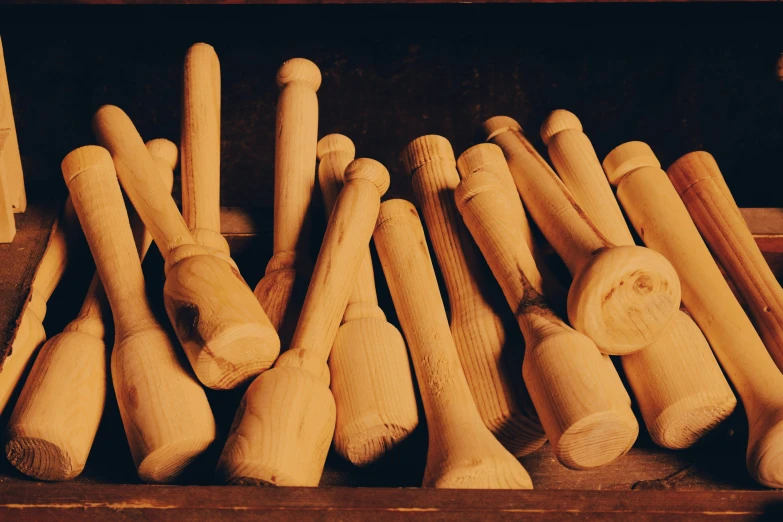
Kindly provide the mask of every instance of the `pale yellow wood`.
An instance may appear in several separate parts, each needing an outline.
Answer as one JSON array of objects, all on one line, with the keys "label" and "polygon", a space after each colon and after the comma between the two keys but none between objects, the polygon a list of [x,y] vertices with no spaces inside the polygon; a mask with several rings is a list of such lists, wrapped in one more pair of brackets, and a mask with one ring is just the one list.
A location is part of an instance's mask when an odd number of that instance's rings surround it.
[{"label": "pale yellow wood", "polygon": [[[501,294],[495,283],[485,276],[480,253],[464,224],[454,202],[454,192],[460,180],[452,148],[448,140],[440,136],[430,135],[414,139],[402,153],[406,171],[411,175],[413,188],[420,205],[437,261],[444,278],[449,298],[451,331],[460,361],[474,400],[484,423],[502,444],[515,456],[523,456],[536,450],[544,444],[546,437],[533,408],[518,367],[509,364],[514,358],[503,354],[513,350],[521,350],[520,339],[506,333],[500,311],[505,309]],[[522,211],[517,222],[524,225],[527,221]],[[508,195],[519,201],[515,187]],[[528,228],[524,234],[526,240],[533,240]],[[513,181],[508,177],[505,182],[513,186]]]},{"label": "pale yellow wood", "polygon": [[679,307],[680,287],[676,272],[663,256],[642,247],[629,246],[615,247],[597,229],[585,214],[553,171],[522,134],[522,130],[516,120],[499,115],[484,122],[483,129],[488,140],[502,148],[522,200],[544,235],[563,260],[574,277],[569,291],[567,307],[569,320],[576,330],[586,334],[606,353],[616,355],[631,353],[650,345],[663,331]]},{"label": "pale yellow wood", "polygon": [[115,340],[111,358],[112,380],[128,442],[140,479],[149,482],[170,482],[211,445],[216,436],[216,426],[204,391],[192,375],[181,365],[173,343],[150,309],[140,264],[111,156],[101,147],[89,146],[76,149],[63,160],[62,171],[112,310],[115,328]]},{"label": "pale yellow wood", "polygon": [[751,233],[739,212],[713,156],[706,152],[693,152],[678,159],[668,170],[669,177],[710,250],[727,273],[745,303],[764,344],[779,368],[783,369],[783,290],[763,256]]},{"label": "pale yellow wood", "polygon": [[[22,472],[40,480],[64,480],[76,477],[83,469],[99,425],[105,402],[107,377],[106,366],[105,320],[109,317],[108,303],[97,272],[91,283],[78,317],[66,326],[63,332],[53,337],[42,347],[22,390],[8,425],[8,437],[5,449],[9,462]],[[177,147],[167,140],[151,140],[146,147],[160,164],[159,172],[170,191],[173,183],[173,168],[176,162]],[[151,235],[147,234],[137,215],[135,221],[131,218],[131,226],[140,258],[144,257],[152,241]]]},{"label": "pale yellow wood", "polygon": [[10,129],[4,154],[0,158],[0,172],[5,171],[5,178],[10,200],[14,212],[25,212],[27,203],[22,166],[10,94],[9,83],[5,63],[2,42],[0,38],[0,129]]},{"label": "pale yellow wood", "polygon": [[714,352],[742,401],[749,420],[749,435],[747,464],[750,474],[762,484],[772,487],[783,487],[783,377],[767,351],[752,324],[732,293],[678,195],[649,146],[640,142],[629,142],[616,148],[605,158],[603,165],[610,182],[617,187],[617,196],[626,213],[645,244],[666,256],[676,268],[681,278],[683,301],[695,321],[703,331]]},{"label": "pale yellow wood", "polygon": [[531,489],[532,485],[529,475],[519,462],[498,442],[484,423],[475,404],[461,365],[438,286],[421,222],[414,206],[409,201],[394,199],[381,204],[374,239],[384,273],[411,355],[426,416],[429,439],[427,459],[423,480],[423,487],[481,489]]},{"label": "pale yellow wood", "polygon": [[525,351],[522,373],[532,399],[556,456],[562,464],[574,469],[584,469],[607,464],[629,451],[638,434],[638,426],[625,395],[618,390],[616,371],[610,368],[594,343],[586,336],[572,329],[551,310],[547,302],[530,282],[526,274],[535,280],[540,278],[531,253],[526,246],[519,222],[520,210],[507,196],[497,170],[505,164],[502,151],[493,144],[476,145],[489,150],[483,156],[473,155],[473,161],[465,165],[467,172],[454,194],[457,206],[503,290],[509,305],[514,312],[525,339]]},{"label": "pale yellow wood", "polygon": [[94,115],[93,126],[99,140],[112,154],[120,181],[133,205],[149,230],[165,260],[166,280],[164,287],[164,301],[167,313],[188,358],[199,380],[209,388],[228,389],[237,387],[269,368],[279,353],[279,338],[261,306],[238,272],[225,260],[209,254],[207,250],[195,243],[173,200],[156,171],[156,166],[130,119],[120,108],[105,105]]},{"label": "pale yellow wood", "polygon": [[4,149],[8,146],[8,138],[11,133],[11,128],[0,128],[0,243],[11,243],[16,233],[14,211],[11,200],[11,194],[4,157]]},{"label": "pale yellow wood", "polygon": [[[329,361],[331,385],[337,411],[334,444],[337,452],[355,465],[364,466],[377,460],[407,437],[418,424],[418,411],[406,345],[399,331],[386,321],[386,316],[378,305],[369,245],[363,253],[344,315],[332,348]],[[343,184],[345,169],[354,158],[355,148],[352,141],[344,135],[331,134],[318,141],[318,178],[328,219]]]},{"label": "pale yellow wood", "polygon": [[[657,340],[646,349],[621,358],[625,374],[637,400],[642,416],[653,441],[664,447],[675,449],[689,447],[733,412],[736,405],[736,399],[703,334],[686,313],[678,312],[671,323]],[[582,208],[601,232],[616,245],[634,245],[634,240],[590,141],[582,131],[582,124],[575,115],[567,111],[557,110],[550,114],[541,127],[542,138],[548,147],[550,157],[560,177]]]},{"label": "pale yellow wood", "polygon": [[295,58],[285,62],[277,72],[277,83],[281,90],[278,101],[276,119],[274,223],[274,242],[273,255],[266,268],[265,275],[255,288],[255,293],[281,337],[283,349],[288,347],[299,316],[309,275],[309,260],[306,253],[308,237],[308,214],[314,190],[318,123],[318,102],[316,92],[321,84],[321,73],[317,66],[308,59]]},{"label": "pale yellow wood", "polygon": [[380,203],[380,197],[389,188],[389,174],[384,166],[372,159],[358,159],[349,164],[344,173],[345,182],[330,216],[291,347],[278,358],[273,369],[257,378],[249,387],[242,400],[218,464],[218,477],[230,483],[266,484],[284,486],[318,486],[335,428],[335,401],[329,387],[330,378],[327,360],[340,326],[359,266],[371,238]]}]

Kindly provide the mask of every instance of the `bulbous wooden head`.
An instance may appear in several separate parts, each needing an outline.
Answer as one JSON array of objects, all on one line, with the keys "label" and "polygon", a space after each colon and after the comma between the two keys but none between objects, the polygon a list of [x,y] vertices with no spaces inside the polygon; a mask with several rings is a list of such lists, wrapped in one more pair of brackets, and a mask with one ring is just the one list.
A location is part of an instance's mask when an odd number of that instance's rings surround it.
[{"label": "bulbous wooden head", "polygon": [[770,488],[783,488],[783,405],[779,405],[774,409],[762,406],[758,410],[767,410],[763,417],[754,420],[756,405],[745,404],[749,419],[749,439],[746,460],[747,468],[753,478],[760,483]]},{"label": "bulbous wooden head", "polygon": [[302,58],[294,58],[284,62],[277,72],[276,78],[278,86],[282,88],[287,84],[295,82],[302,82],[308,85],[316,92],[320,86],[322,78],[321,73],[316,64],[309,60]]},{"label": "bulbous wooden head", "polygon": [[583,128],[579,119],[572,113],[566,110],[559,109],[550,113],[541,125],[540,132],[542,140],[546,146],[549,146],[551,138],[560,132],[567,130],[573,130],[582,131]]},{"label": "bulbous wooden head", "polygon": [[623,177],[632,171],[644,167],[650,167],[660,169],[661,165],[651,148],[646,143],[638,141],[631,141],[620,145],[611,151],[605,158],[602,165],[609,181],[613,186],[618,186]]}]

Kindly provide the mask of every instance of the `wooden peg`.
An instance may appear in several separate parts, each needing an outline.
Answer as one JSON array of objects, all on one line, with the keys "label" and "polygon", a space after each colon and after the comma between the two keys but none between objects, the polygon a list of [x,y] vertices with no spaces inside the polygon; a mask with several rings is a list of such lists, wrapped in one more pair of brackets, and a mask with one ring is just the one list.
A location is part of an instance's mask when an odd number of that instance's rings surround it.
[{"label": "wooden peg", "polygon": [[763,342],[778,367],[783,369],[783,290],[763,256],[729,192],[715,159],[709,153],[700,151],[687,154],[676,161],[668,170],[669,177],[691,216],[696,226],[712,252],[726,271],[747,306]]},{"label": "wooden peg", "polygon": [[[8,440],[5,449],[8,461],[23,473],[40,480],[66,480],[78,476],[84,467],[102,416],[105,401],[107,377],[106,368],[105,320],[109,316],[108,303],[97,272],[93,278],[78,317],[65,327],[64,331],[47,341],[42,348],[25,383],[8,425]],[[147,143],[148,149],[155,159],[163,162],[160,173],[170,191],[173,182],[173,168],[176,161],[177,147],[167,140],[153,140]],[[132,228],[142,260],[151,242],[151,236],[144,233],[143,223],[137,218]],[[170,156],[173,147],[174,161]]]},{"label": "wooden peg", "polygon": [[[666,448],[679,449],[689,447],[732,413],[736,405],[736,399],[703,334],[686,312],[678,311],[671,323],[657,340],[646,349],[621,358],[624,371],[636,398],[649,433],[655,443]],[[541,127],[542,138],[548,147],[550,157],[560,177],[582,208],[601,232],[615,245],[634,245],[634,241],[595,152],[577,117],[568,111],[558,110],[550,114]]]},{"label": "wooden peg", "polygon": [[[403,338],[397,329],[386,321],[386,316],[378,305],[369,246],[364,251],[343,318],[333,345],[329,360],[331,387],[337,411],[334,444],[338,453],[355,465],[364,466],[377,460],[409,435],[418,424],[418,412],[407,350]],[[331,134],[318,141],[318,177],[328,219],[344,181],[343,176],[346,168],[355,157],[354,143],[344,135]]]},{"label": "wooden peg", "polygon": [[[112,310],[115,327],[115,340],[111,358],[112,380],[127,438],[140,478],[148,482],[171,482],[189,464],[209,447],[216,437],[216,427],[206,395],[195,379],[181,365],[174,347],[165,331],[153,314],[148,303],[141,266],[133,242],[133,238],[111,156],[101,147],[90,146],[77,149],[63,159],[62,171]],[[164,182],[158,179],[161,188]]]},{"label": "wooden peg", "polygon": [[530,273],[533,280],[541,280],[532,256],[527,248],[519,224],[520,211],[511,204],[496,170],[505,164],[502,151],[492,144],[476,145],[490,151],[483,153],[484,164],[469,163],[465,166],[467,173],[455,192],[457,206],[503,290],[509,305],[514,312],[525,339],[525,353],[522,372],[530,394],[555,454],[561,463],[573,469],[586,469],[611,462],[628,451],[638,436],[638,425],[624,396],[618,396],[616,380],[596,346],[588,337],[574,330],[552,312],[545,300],[525,275]]},{"label": "wooden peg", "polygon": [[316,92],[321,84],[321,73],[317,66],[309,60],[296,58],[285,62],[277,72],[277,83],[281,90],[278,101],[276,123],[274,221],[274,242],[273,255],[266,268],[265,275],[255,288],[255,294],[281,336],[284,349],[288,346],[299,316],[307,284],[307,269],[306,248],[309,228],[307,218],[314,190],[318,120],[318,102]]},{"label": "wooden peg", "polygon": [[338,197],[332,211],[291,346],[275,363],[275,367],[255,380],[244,395],[218,465],[218,475],[227,482],[289,486],[318,486],[335,428],[335,401],[329,389],[330,376],[327,361],[338,331],[366,247],[369,243],[382,196],[389,187],[389,172],[379,163],[370,159],[358,159],[349,164],[344,173],[345,185]]},{"label": "wooden peg", "polygon": [[199,380],[208,387],[216,389],[230,389],[238,386],[269,368],[279,353],[279,337],[252,292],[231,265],[195,243],[173,200],[156,174],[156,166],[131,121],[120,108],[105,105],[95,114],[93,123],[96,135],[112,154],[120,181],[133,205],[149,230],[165,260],[166,280],[164,287],[164,302],[168,316]]},{"label": "wooden peg", "polygon": [[472,489],[532,489],[532,483],[526,470],[495,438],[484,423],[475,404],[458,356],[430,257],[421,222],[413,205],[406,200],[394,199],[382,203],[374,235],[374,240],[397,313],[409,347],[427,420],[429,439],[427,461],[422,485],[426,487]]},{"label": "wooden peg", "polygon": [[[462,221],[454,203],[454,192],[460,180],[452,148],[448,140],[440,136],[430,135],[415,139],[407,146],[402,155],[406,170],[411,176],[413,188],[419,202],[442,274],[445,280],[451,308],[451,331],[460,361],[474,400],[484,423],[510,453],[518,457],[531,453],[543,445],[546,437],[533,409],[518,367],[510,367],[504,353],[521,348],[512,345],[516,340],[505,332],[504,322],[499,311],[505,309],[499,289],[489,278],[484,277],[481,255]],[[501,299],[490,302],[492,294]],[[531,238],[528,227],[526,240]],[[517,197],[515,188],[511,195]],[[514,183],[507,177],[508,184]]]},{"label": "wooden peg", "polygon": [[482,126],[488,140],[502,148],[522,200],[544,235],[566,264],[574,278],[568,294],[568,317],[574,328],[590,337],[604,353],[615,355],[627,354],[650,345],[663,331],[679,307],[680,289],[677,275],[671,265],[660,255],[644,248],[632,246],[615,247],[593,225],[556,175],[523,135],[520,125],[511,118],[501,116],[488,119]]},{"label": "wooden peg", "polygon": [[617,147],[605,158],[603,165],[610,182],[617,187],[617,196],[630,220],[645,243],[667,257],[677,269],[681,279],[683,301],[691,315],[704,333],[718,359],[742,401],[748,417],[749,433],[747,464],[750,473],[758,482],[771,487],[783,487],[783,376],[775,365],[752,324],[732,293],[678,195],[649,146],[640,142],[629,142]]},{"label": "wooden peg", "polygon": [[13,212],[20,213],[26,210],[27,203],[21,159],[11,101],[8,77],[6,71],[1,38],[0,40],[0,134],[4,128],[8,130],[5,147],[0,147],[2,154],[0,154],[0,178],[4,178],[4,186],[7,193],[7,197],[10,201]]}]

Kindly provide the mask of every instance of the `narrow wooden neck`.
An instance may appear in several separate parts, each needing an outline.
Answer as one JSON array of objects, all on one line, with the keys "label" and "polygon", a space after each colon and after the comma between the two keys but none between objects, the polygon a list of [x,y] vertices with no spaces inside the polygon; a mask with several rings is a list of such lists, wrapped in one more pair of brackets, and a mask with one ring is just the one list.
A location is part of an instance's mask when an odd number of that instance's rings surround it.
[{"label": "narrow wooden neck", "polygon": [[78,316],[65,327],[64,331],[76,331],[89,334],[97,338],[103,339],[105,332],[105,318],[110,317],[109,312],[106,308],[108,305],[105,293],[98,274],[96,273],[93,277],[89,288]]}]

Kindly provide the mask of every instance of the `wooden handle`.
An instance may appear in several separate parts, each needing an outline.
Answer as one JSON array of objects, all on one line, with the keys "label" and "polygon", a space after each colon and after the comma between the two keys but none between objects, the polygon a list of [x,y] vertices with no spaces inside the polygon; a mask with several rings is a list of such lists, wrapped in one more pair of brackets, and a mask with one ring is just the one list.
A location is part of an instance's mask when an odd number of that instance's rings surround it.
[{"label": "wooden handle", "polygon": [[89,146],[72,151],[62,162],[62,171],[110,303],[115,324],[115,342],[112,354],[112,378],[119,407],[129,444],[140,478],[150,482],[169,482],[178,476],[186,466],[207,449],[216,437],[215,423],[203,389],[180,364],[175,350],[168,336],[153,315],[146,297],[141,266],[134,248],[132,235],[111,156],[104,148]]},{"label": "wooden handle", "polygon": [[783,290],[764,258],[732,198],[726,196],[728,191],[715,159],[707,152],[692,152],[677,160],[668,170],[669,177],[701,234],[712,252],[731,278],[742,298],[748,306],[750,314],[767,349],[779,368],[783,368]]},{"label": "wooden handle", "polygon": [[532,216],[545,236],[565,262],[574,277],[568,296],[568,317],[575,329],[589,336],[606,354],[623,355],[649,346],[663,331],[679,307],[680,287],[676,272],[665,258],[646,249],[631,246],[615,247],[597,230],[553,171],[523,136],[519,124],[509,117],[495,117],[485,122],[483,127],[488,140],[500,146],[507,160],[519,192]]},{"label": "wooden handle", "polygon": [[783,487],[783,378],[750,321],[733,295],[678,195],[649,146],[640,142],[629,142],[614,149],[602,162],[609,181],[617,187],[617,196],[630,220],[645,243],[663,254],[674,264],[681,278],[683,303],[704,333],[714,352],[743,402],[749,421],[749,438],[747,458],[748,470],[756,480],[770,487]]},{"label": "wooden handle", "polygon": [[382,203],[374,238],[383,269],[401,325],[407,339],[426,415],[429,435],[429,447],[423,483],[424,487],[530,489],[532,485],[528,474],[518,461],[502,447],[484,424],[475,405],[459,359],[444,308],[421,223],[413,205],[403,200],[392,200]]}]

